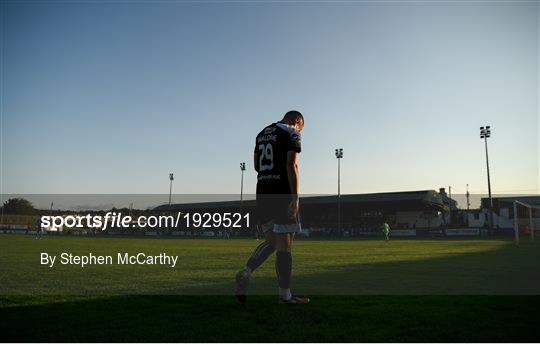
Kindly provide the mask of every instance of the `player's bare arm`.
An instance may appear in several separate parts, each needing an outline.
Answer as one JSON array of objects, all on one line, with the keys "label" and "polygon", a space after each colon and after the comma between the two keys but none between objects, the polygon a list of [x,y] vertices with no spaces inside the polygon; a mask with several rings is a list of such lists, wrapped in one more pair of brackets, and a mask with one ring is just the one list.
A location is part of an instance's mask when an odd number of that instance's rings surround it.
[{"label": "player's bare arm", "polygon": [[299,206],[299,200],[298,196],[299,192],[299,179],[298,162],[298,158],[299,154],[294,151],[289,151],[287,154],[287,171],[288,179],[290,187],[292,199],[289,208],[289,214],[292,218],[297,215]]}]

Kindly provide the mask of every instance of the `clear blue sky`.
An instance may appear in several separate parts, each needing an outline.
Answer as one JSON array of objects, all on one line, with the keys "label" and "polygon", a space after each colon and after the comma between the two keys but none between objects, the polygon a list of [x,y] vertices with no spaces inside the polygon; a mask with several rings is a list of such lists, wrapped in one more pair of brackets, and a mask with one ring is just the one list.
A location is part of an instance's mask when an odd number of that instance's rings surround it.
[{"label": "clear blue sky", "polygon": [[1,180],[3,193],[168,193],[168,172],[176,173],[175,193],[238,193],[240,178],[239,162],[246,161],[249,167],[245,177],[245,192],[254,192],[256,175],[251,167],[254,136],[263,126],[279,119],[289,109],[299,109],[306,117],[300,166],[302,193],[334,193],[336,188],[336,161],[333,151],[337,146],[345,149],[342,165],[342,191],[350,193],[429,189],[452,185],[455,193],[463,193],[467,182],[473,192],[486,192],[485,155],[478,127],[490,123],[494,135],[489,142],[493,192],[538,192],[539,184],[539,67],[539,2],[413,2],[273,3],[91,2],[3,1],[2,6],[2,153]]}]

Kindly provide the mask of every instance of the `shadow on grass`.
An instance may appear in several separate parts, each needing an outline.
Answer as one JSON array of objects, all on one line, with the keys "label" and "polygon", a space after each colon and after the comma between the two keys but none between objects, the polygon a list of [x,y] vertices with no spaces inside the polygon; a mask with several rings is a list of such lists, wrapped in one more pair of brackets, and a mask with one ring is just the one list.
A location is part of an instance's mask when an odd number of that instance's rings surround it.
[{"label": "shadow on grass", "polygon": [[1,318],[0,326],[3,341],[174,341],[424,341],[533,341],[538,339],[540,331],[534,324],[539,321],[537,309],[540,305],[540,298],[536,296],[327,296],[314,297],[312,303],[304,306],[278,305],[274,296],[254,296],[246,306],[236,305],[232,298],[224,296],[119,296],[31,306],[4,308],[0,310]]},{"label": "shadow on grass", "polygon": [[[518,248],[510,243],[493,250],[453,254],[435,258],[354,264],[344,264],[328,266],[324,270],[311,273],[303,271],[302,267],[309,267],[309,258],[295,258],[294,264],[300,273],[293,275],[293,289],[300,293],[310,295],[354,296],[365,295],[540,295],[540,245],[526,243]],[[206,279],[197,287],[176,287],[161,289],[161,294],[186,295],[230,295],[233,288],[233,282],[232,278],[218,281]],[[250,295],[274,295],[277,288],[275,277],[271,275],[261,276],[255,271],[250,287]],[[273,270],[273,258],[265,263],[265,267]]]},{"label": "shadow on grass", "polygon": [[[370,294],[539,294],[538,247],[531,245],[516,247],[506,245],[495,251],[460,254],[425,260],[334,266],[331,271],[297,276],[294,282],[297,290],[315,295],[310,305],[277,305],[275,296],[251,296],[248,305],[237,305],[229,295],[122,296],[5,296],[1,298],[0,319],[0,332],[4,341],[355,341],[536,341],[540,336],[540,330],[534,324],[539,322],[540,296],[535,296],[396,295],[379,296]],[[174,289],[171,293],[201,294],[219,291],[230,294],[231,282],[220,281],[204,288]],[[269,289],[274,290],[274,278],[255,278],[252,283],[256,293]]]}]

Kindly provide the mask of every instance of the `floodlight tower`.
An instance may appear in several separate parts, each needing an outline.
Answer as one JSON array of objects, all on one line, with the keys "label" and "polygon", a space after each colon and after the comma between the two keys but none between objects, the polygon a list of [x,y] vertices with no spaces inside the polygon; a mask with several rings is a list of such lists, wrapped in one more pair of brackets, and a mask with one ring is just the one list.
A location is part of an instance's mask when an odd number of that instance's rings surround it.
[{"label": "floodlight tower", "polygon": [[340,161],[343,157],[343,150],[344,149],[340,148],[339,149],[335,149],[335,155],[337,159],[338,163],[338,177],[337,181],[338,181],[337,185],[338,197],[337,202],[338,200],[338,212],[337,216],[338,224],[338,232],[341,232],[341,220],[340,191]]},{"label": "floodlight tower", "polygon": [[489,210],[490,216],[489,225],[490,229],[493,229],[494,222],[493,221],[493,203],[491,191],[490,176],[488,153],[487,139],[491,136],[491,134],[490,126],[485,127],[480,127],[480,138],[485,140],[485,145],[486,158],[487,170],[488,187],[489,201]]},{"label": "floodlight tower", "polygon": [[241,185],[240,200],[242,203],[243,199],[243,178],[244,172],[246,169],[245,161],[240,163],[241,175]]},{"label": "floodlight tower", "polygon": [[169,201],[169,210],[171,206],[172,194],[172,183],[174,179],[174,175],[173,173],[169,173],[170,186]]}]

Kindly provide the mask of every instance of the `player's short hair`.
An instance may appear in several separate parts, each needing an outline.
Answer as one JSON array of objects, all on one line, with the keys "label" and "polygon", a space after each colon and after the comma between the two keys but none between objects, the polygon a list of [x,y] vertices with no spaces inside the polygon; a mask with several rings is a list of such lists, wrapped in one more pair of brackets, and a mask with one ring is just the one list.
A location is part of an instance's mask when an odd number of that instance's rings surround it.
[{"label": "player's short hair", "polygon": [[292,111],[288,111],[284,116],[283,119],[290,122],[293,122],[298,119],[304,124],[304,118],[302,114],[298,111],[294,110],[290,110]]}]

